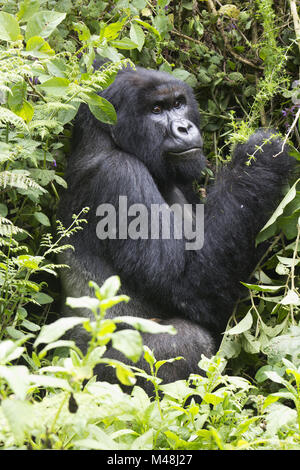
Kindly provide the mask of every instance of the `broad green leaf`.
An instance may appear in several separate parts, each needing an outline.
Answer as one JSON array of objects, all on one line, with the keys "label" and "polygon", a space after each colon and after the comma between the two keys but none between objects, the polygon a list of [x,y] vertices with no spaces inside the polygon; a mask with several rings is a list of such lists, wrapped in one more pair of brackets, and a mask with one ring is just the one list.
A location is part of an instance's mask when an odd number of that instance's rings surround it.
[{"label": "broad green leaf", "polygon": [[21,324],[23,327],[30,331],[34,332],[39,331],[41,327],[38,325],[26,319],[24,319]]},{"label": "broad green leaf", "polygon": [[134,373],[129,368],[124,365],[120,363],[116,365],[116,374],[119,381],[124,385],[131,386],[135,384],[136,380]]},{"label": "broad green leaf", "polygon": [[154,333],[168,333],[173,335],[176,334],[176,329],[171,325],[164,325],[154,321],[147,319],[128,316],[123,316],[119,317],[115,317],[114,320],[115,322],[126,323],[143,332]]},{"label": "broad green leaf", "polygon": [[126,357],[130,359],[134,362],[138,361],[143,351],[143,345],[141,335],[137,331],[133,330],[128,330],[124,329],[117,332],[113,334],[112,339],[112,344],[114,348],[123,353]]},{"label": "broad green leaf", "polygon": [[25,0],[20,3],[19,10],[16,16],[17,16],[18,20],[22,22],[26,22],[29,18],[39,10],[40,2],[40,0]]},{"label": "broad green leaf", "polygon": [[51,224],[48,217],[43,213],[41,212],[35,212],[34,215],[35,219],[40,223],[45,226],[51,226]]},{"label": "broad green leaf", "polygon": [[65,332],[71,329],[77,325],[82,324],[88,320],[84,317],[64,317],[48,325],[44,325],[34,344],[35,349],[40,343],[50,343],[58,339],[63,336]]},{"label": "broad green leaf", "polygon": [[134,18],[134,21],[142,26],[149,31],[156,35],[159,40],[161,40],[161,37],[159,31],[151,25],[137,18]]},{"label": "broad green leaf", "polygon": [[50,296],[42,292],[39,292],[35,294],[34,293],[33,298],[41,305],[43,305],[48,304],[53,302],[53,298]]},{"label": "broad green leaf", "polygon": [[34,408],[32,405],[27,402],[9,398],[2,401],[1,406],[3,413],[8,423],[13,435],[16,445],[22,445],[25,438],[25,432],[28,431],[35,421]]},{"label": "broad green leaf", "polygon": [[300,300],[299,296],[296,291],[292,290],[289,290],[287,294],[280,302],[280,304],[285,305],[296,305],[296,306],[300,305]]},{"label": "broad green leaf", "polygon": [[49,37],[59,24],[63,21],[66,16],[66,13],[62,13],[54,11],[49,11],[45,10],[47,11],[42,11],[38,12],[31,16],[27,24],[25,35],[26,40],[34,36],[40,36],[44,38]]},{"label": "broad green leaf", "polygon": [[221,397],[216,395],[212,393],[206,393],[203,397],[203,399],[206,403],[214,405],[214,406],[217,405],[223,401],[224,401],[224,397]]},{"label": "broad green leaf", "polygon": [[100,303],[102,309],[108,309],[123,301],[127,302],[130,300],[128,296],[124,295],[120,295],[118,296],[117,296],[102,300]]},{"label": "broad green leaf", "polygon": [[30,382],[34,385],[39,387],[41,386],[46,388],[49,387],[53,388],[57,388],[68,391],[72,391],[72,390],[67,380],[49,376],[35,375],[31,375],[30,378]]},{"label": "broad green leaf", "polygon": [[59,96],[65,97],[70,83],[68,79],[60,77],[54,77],[47,80],[40,85],[38,87],[43,90],[50,95]]},{"label": "broad green leaf", "polygon": [[104,38],[108,40],[112,40],[117,38],[124,24],[124,22],[116,22],[108,25],[107,25],[101,33]]},{"label": "broad green leaf", "polygon": [[72,297],[68,297],[66,300],[66,305],[70,306],[72,308],[84,308],[92,310],[96,310],[99,306],[99,302],[98,299],[92,298],[88,296],[83,296],[76,298]]},{"label": "broad green leaf", "polygon": [[101,300],[115,296],[120,288],[121,284],[120,279],[118,276],[111,276],[104,282],[99,291],[101,296]]},{"label": "broad green leaf", "polygon": [[135,439],[133,443],[131,445],[131,449],[134,450],[140,450],[145,451],[154,449],[153,448],[153,438],[154,430],[150,429]]},{"label": "broad green leaf", "polygon": [[38,269],[41,261],[42,261],[42,257],[37,257],[29,255],[21,255],[16,258],[16,262],[17,262],[19,266],[22,266],[28,269],[30,269],[34,270]]},{"label": "broad green leaf", "polygon": [[55,55],[55,52],[50,46],[42,37],[38,36],[32,36],[27,42],[26,46],[26,50],[22,52],[24,54],[22,55],[30,56],[28,55],[33,56],[39,58],[47,58],[47,57]]},{"label": "broad green leaf", "polygon": [[11,389],[18,399],[25,400],[29,385],[29,372],[26,366],[0,366],[0,377],[4,379],[8,384]]},{"label": "broad green leaf", "polygon": [[132,23],[130,29],[130,37],[133,42],[138,45],[137,46],[138,50],[141,51],[143,47],[145,40],[145,35],[141,26],[135,23]]},{"label": "broad green leaf", "polygon": [[271,227],[277,220],[279,216],[283,214],[284,208],[295,198],[296,194],[296,187],[300,180],[300,179],[298,179],[285,196],[273,214],[262,229],[261,230],[256,239],[256,244],[258,244],[263,241],[267,238],[265,231]]},{"label": "broad green leaf", "polygon": [[8,13],[2,11],[1,13],[0,11],[0,40],[7,41],[15,41],[19,38],[20,34],[20,28],[17,19],[12,15]]},{"label": "broad green leaf", "polygon": [[26,101],[24,101],[21,108],[17,110],[14,110],[15,114],[17,115],[26,121],[27,125],[32,120],[34,113],[34,108],[30,102]]},{"label": "broad green leaf", "polygon": [[230,335],[239,334],[244,332],[250,329],[252,325],[253,321],[253,320],[250,310],[247,314],[237,325],[230,329],[225,332],[226,335]]},{"label": "broad green leaf", "polygon": [[22,108],[23,102],[26,96],[27,85],[26,84],[24,80],[22,80],[17,83],[11,87],[11,94],[8,95],[8,100],[7,100],[9,107],[12,111],[16,113],[18,111]]},{"label": "broad green leaf", "polygon": [[102,97],[94,93],[88,93],[88,99],[87,103],[92,114],[100,121],[109,124],[115,124],[117,121],[117,115],[115,110],[112,104],[108,101]]},{"label": "broad green leaf", "polygon": [[137,44],[130,39],[125,37],[119,40],[115,40],[110,42],[110,45],[118,49],[123,49],[128,50],[135,49],[139,46]]},{"label": "broad green leaf", "polygon": [[0,343],[0,363],[3,364],[14,360],[21,356],[24,351],[24,347],[21,347],[17,345],[17,344],[10,340],[5,340]]}]

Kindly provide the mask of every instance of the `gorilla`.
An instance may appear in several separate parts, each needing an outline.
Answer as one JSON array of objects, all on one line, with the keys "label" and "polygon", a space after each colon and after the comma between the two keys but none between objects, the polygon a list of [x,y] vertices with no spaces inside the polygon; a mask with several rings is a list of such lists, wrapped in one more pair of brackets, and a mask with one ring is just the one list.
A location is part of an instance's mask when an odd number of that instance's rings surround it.
[{"label": "gorilla", "polygon": [[[170,74],[141,68],[126,68],[119,71],[115,81],[100,95],[113,104],[117,113],[117,124],[109,125],[97,120],[83,103],[75,120],[71,151],[66,172],[68,187],[61,196],[58,217],[66,227],[70,225],[73,215],[88,205],[87,226],[72,238],[75,251],[67,250],[59,259],[71,267],[62,271],[62,280],[64,296],[78,297],[91,294],[87,282],[94,279],[100,286],[109,276],[120,275],[123,293],[132,298],[128,304],[121,303],[108,310],[108,317],[128,315],[154,319],[163,324],[174,325],[177,335],[161,334],[143,334],[143,340],[159,360],[182,356],[186,359],[166,364],[160,370],[164,383],[187,378],[190,373],[200,373],[198,365],[202,352],[207,356],[215,354],[234,306],[240,295],[241,281],[246,281],[254,270],[257,260],[255,237],[266,222],[279,201],[292,166],[288,151],[274,131],[258,129],[245,144],[236,145],[231,162],[221,169],[208,193],[203,212],[196,210],[200,202],[194,190],[194,182],[200,178],[206,163],[203,151],[203,143],[199,128],[199,114],[196,100],[190,87]],[[173,207],[188,208],[184,213],[196,231],[204,233],[203,239],[192,245],[190,233],[179,236],[178,218]],[[103,208],[114,207],[117,220],[124,224],[101,235],[99,227],[100,215],[104,216]],[[132,231],[134,236],[129,236],[129,225],[137,221],[134,217],[141,206],[148,212],[148,231]],[[116,381],[114,370],[110,367],[98,367],[96,372],[101,380]],[[74,329],[72,337],[83,350],[88,339],[82,329]],[[154,237],[150,230],[153,206],[162,208],[155,223]],[[108,345],[106,356],[126,362],[123,355]],[[89,315],[88,311],[71,310],[65,307],[64,315]],[[166,219],[169,225],[168,237],[161,233]],[[120,202],[125,200],[129,212],[125,214]],[[137,366],[146,366],[142,358]]]}]

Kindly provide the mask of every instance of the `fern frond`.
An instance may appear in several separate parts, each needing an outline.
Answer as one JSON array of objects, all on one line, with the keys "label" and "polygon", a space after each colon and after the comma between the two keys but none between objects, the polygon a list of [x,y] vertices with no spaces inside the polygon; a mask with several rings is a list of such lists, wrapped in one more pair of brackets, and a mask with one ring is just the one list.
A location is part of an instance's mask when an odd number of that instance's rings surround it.
[{"label": "fern frond", "polygon": [[26,231],[16,226],[8,219],[0,216],[0,236],[2,236],[9,237],[18,233],[27,233]]},{"label": "fern frond", "polygon": [[32,179],[23,173],[7,171],[0,172],[0,187],[5,189],[7,186],[11,187],[15,187],[19,189],[36,189],[42,192],[46,192],[47,191]]},{"label": "fern frond", "polygon": [[28,132],[28,128],[26,124],[23,119],[8,109],[2,106],[0,106],[0,127],[5,127],[7,124],[12,125],[24,131]]}]

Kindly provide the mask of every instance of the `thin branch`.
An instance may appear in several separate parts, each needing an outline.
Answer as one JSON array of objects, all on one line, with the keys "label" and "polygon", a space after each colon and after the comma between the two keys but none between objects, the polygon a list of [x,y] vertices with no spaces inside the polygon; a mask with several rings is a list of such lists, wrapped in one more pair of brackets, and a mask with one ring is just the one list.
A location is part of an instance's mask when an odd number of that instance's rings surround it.
[{"label": "thin branch", "polygon": [[264,68],[241,56],[235,52],[229,43],[229,42],[224,30],[221,18],[220,18],[213,2],[213,0],[206,0],[208,5],[208,7],[211,13],[218,18],[217,21],[217,26],[222,37],[226,48],[231,55],[239,61],[249,66],[258,70],[264,70]]},{"label": "thin branch", "polygon": [[296,40],[300,51],[300,21],[297,10],[296,1],[297,0],[290,0],[290,5],[291,13],[293,18],[294,26],[296,36]]}]

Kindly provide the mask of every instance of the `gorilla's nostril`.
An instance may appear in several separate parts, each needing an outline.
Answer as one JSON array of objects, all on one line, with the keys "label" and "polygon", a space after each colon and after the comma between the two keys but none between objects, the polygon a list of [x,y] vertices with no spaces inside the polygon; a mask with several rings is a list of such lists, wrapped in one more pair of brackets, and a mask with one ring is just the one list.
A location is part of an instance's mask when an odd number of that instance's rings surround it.
[{"label": "gorilla's nostril", "polygon": [[179,132],[188,134],[188,130],[187,127],[178,127],[178,130]]}]

